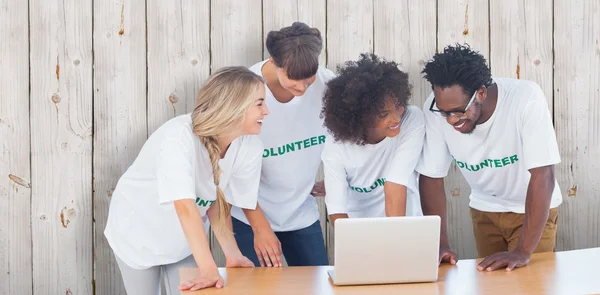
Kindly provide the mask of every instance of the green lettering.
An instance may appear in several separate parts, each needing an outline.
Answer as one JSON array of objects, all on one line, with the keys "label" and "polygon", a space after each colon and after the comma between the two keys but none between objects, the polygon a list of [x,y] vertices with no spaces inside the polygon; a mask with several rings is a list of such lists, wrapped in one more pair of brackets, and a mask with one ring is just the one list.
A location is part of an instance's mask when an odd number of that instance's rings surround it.
[{"label": "green lettering", "polygon": [[318,136],[319,144],[323,144],[325,142],[326,136],[322,135],[320,136]]},{"label": "green lettering", "polygon": [[374,184],[370,186],[371,191],[378,187],[378,183],[376,181]]},{"label": "green lettering", "polygon": [[517,155],[516,154],[510,157],[511,163],[511,164],[517,161],[518,161]]},{"label": "green lettering", "polygon": [[268,149],[264,149],[263,156],[263,158],[265,158],[269,156],[270,154],[269,155],[269,150]]},{"label": "green lettering", "polygon": [[304,148],[306,148],[310,147],[310,144],[309,139],[305,139],[303,142],[304,144]]},{"label": "green lettering", "polygon": [[199,206],[207,206],[209,203],[210,202],[206,200],[202,200],[202,198],[199,203]]},{"label": "green lettering", "polygon": [[311,137],[310,140],[311,146],[317,145],[317,137]]},{"label": "green lettering", "polygon": [[285,154],[286,151],[285,146],[280,146],[282,147],[278,147],[278,155],[282,155]]},{"label": "green lettering", "polygon": [[379,186],[383,186],[385,182],[385,178],[381,178],[377,180],[377,182]]},{"label": "green lettering", "polygon": [[295,148],[293,143],[289,143],[291,144],[286,144],[286,152],[295,151]]},{"label": "green lettering", "polygon": [[473,170],[469,169],[469,165],[468,164],[464,164],[464,165],[466,169],[466,170],[471,171]]},{"label": "green lettering", "polygon": [[354,189],[358,192],[363,193],[364,192],[362,188],[357,187]]},{"label": "green lettering", "polygon": [[502,159],[502,162],[503,166],[509,165],[510,163],[509,159],[510,158],[506,157]]},{"label": "green lettering", "polygon": [[501,167],[502,167],[502,164],[500,160],[496,159],[494,161],[493,159],[496,168]]},{"label": "green lettering", "polygon": [[470,165],[471,169],[471,171],[475,172],[479,170],[480,170],[480,166],[478,165],[474,166],[477,168],[475,169],[473,165]]},{"label": "green lettering", "polygon": [[293,143],[297,145],[298,150],[300,150],[303,148],[301,147],[302,141],[296,141],[298,142]]},{"label": "green lettering", "polygon": [[215,201],[213,200],[210,201],[210,206],[212,206]]},{"label": "green lettering", "polygon": [[463,162],[457,161],[456,162],[460,169],[461,168],[465,168],[465,164]]},{"label": "green lettering", "polygon": [[489,165],[487,161],[488,160],[484,160],[484,161],[480,163],[481,168],[485,167],[483,166],[489,167]]},{"label": "green lettering", "polygon": [[369,193],[373,191],[374,190],[370,190],[367,188],[362,188],[363,192],[365,193]]}]

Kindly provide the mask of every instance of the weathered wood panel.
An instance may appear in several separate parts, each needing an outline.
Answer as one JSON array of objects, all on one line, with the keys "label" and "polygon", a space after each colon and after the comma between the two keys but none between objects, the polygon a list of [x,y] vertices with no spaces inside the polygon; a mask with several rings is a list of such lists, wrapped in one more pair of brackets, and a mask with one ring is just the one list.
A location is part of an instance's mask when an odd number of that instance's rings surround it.
[{"label": "weathered wood panel", "polygon": [[551,110],[553,93],[552,87],[553,79],[552,41],[553,36],[552,27],[552,2],[543,0],[527,1],[510,0],[508,1],[490,1],[490,63],[493,76],[532,80],[539,84],[546,96]]},{"label": "weathered wood panel", "polygon": [[165,122],[173,117],[193,111],[195,96],[203,81],[208,77],[210,60],[209,10],[210,5],[209,0],[193,1],[195,0],[173,1],[147,0],[148,66],[148,136]]},{"label": "weathered wood panel", "polygon": [[28,6],[27,2],[5,0],[0,2],[0,87],[1,91],[0,96],[0,283],[0,294],[4,295],[15,294],[32,294],[31,207],[30,137],[29,122],[29,69]]},{"label": "weathered wood panel", "polygon": [[327,67],[333,71],[336,70],[337,65],[341,64],[348,60],[357,60],[360,53],[364,53],[373,52],[373,1],[355,0],[327,0]]},{"label": "weathered wood panel", "polygon": [[[468,43],[472,48],[480,52],[487,58],[489,57],[489,31],[488,0],[439,0],[437,10],[438,19],[437,28],[438,51],[442,52],[447,45]],[[449,175],[445,178],[445,184],[447,199],[448,234],[451,247],[456,251],[460,258],[473,258],[477,256],[472,228],[472,224],[468,206],[469,202],[470,188],[466,181],[456,166],[452,164]]]},{"label": "weathered wood panel", "polygon": [[212,1],[211,6],[211,70],[214,71],[225,66],[249,66],[261,60],[264,45],[262,41],[262,4],[261,0],[222,0],[218,1]]},{"label": "weathered wood panel", "polygon": [[[221,1],[212,1],[211,6],[211,73],[225,66],[250,66],[262,59],[263,42],[262,41],[262,21],[261,0],[223,0]],[[225,266],[225,258],[221,248],[215,236],[211,232],[211,247],[213,256],[218,266]]]},{"label": "weathered wood panel", "polygon": [[421,72],[425,61],[430,59],[436,53],[436,25],[435,21],[436,15],[436,8],[435,1],[405,1],[385,0],[383,1],[374,1],[374,53],[389,60],[393,60],[400,64],[400,68],[409,74],[410,81],[413,86],[413,95],[410,103],[420,108],[431,92],[431,86],[422,76]]},{"label": "weathered wood panel", "polygon": [[94,188],[94,250],[95,290],[96,294],[126,294],[114,255],[104,236],[104,231],[112,194],[119,179],[135,159],[147,137],[146,104],[146,29],[145,0],[137,0],[128,2],[94,1],[94,150],[93,168]]},{"label": "weathered wood panel", "polygon": [[562,161],[557,168],[556,173],[563,196],[563,203],[560,207],[557,243],[557,250],[566,250],[600,246],[600,180],[595,173],[600,170],[600,7],[600,3],[595,0],[572,1],[562,0],[554,0],[554,37],[555,59],[554,82],[554,118]]},{"label": "weathered wood panel", "polygon": [[31,72],[30,85],[32,182],[31,218],[33,241],[33,294],[92,294],[93,275],[92,194],[92,62],[92,1],[30,0],[30,60]]}]

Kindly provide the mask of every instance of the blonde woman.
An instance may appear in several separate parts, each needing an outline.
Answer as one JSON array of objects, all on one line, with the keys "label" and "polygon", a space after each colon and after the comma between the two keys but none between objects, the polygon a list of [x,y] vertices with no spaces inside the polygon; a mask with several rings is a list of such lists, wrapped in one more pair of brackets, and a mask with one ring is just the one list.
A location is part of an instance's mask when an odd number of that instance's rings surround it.
[{"label": "blonde woman", "polygon": [[[263,147],[257,136],[251,136],[260,132],[263,118],[269,113],[264,101],[265,93],[262,78],[243,67],[227,67],[216,72],[207,80],[198,93],[194,111],[190,114],[178,116],[168,121],[152,134],[144,145],[135,161],[120,179],[112,196],[105,235],[116,257],[127,293],[131,295],[140,294],[160,294],[161,269],[165,275],[166,289],[172,294],[179,294],[179,290],[196,290],[214,286],[219,288],[225,285],[211,254],[206,237],[208,219],[225,254],[227,267],[253,267],[252,262],[241,254],[232,233],[229,217],[231,204],[244,208],[252,209],[256,208]],[[200,271],[195,279],[180,285],[178,273],[180,267],[198,267]]]}]

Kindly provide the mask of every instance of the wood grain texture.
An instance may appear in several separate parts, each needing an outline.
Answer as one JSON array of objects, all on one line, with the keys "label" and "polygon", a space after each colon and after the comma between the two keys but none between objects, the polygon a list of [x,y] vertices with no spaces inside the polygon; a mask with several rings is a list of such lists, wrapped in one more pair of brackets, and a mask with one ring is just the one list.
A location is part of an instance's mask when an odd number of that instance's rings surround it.
[{"label": "wood grain texture", "polygon": [[147,134],[146,107],[146,29],[145,0],[137,0],[124,2],[94,1],[94,70],[93,74],[94,88],[94,152],[93,167],[94,189],[94,250],[95,290],[96,294],[126,294],[114,255],[104,235],[110,202],[112,194],[120,177],[133,162],[146,139]]},{"label": "wood grain texture", "polygon": [[442,51],[444,47],[458,43],[461,44],[467,43],[473,48],[479,51],[487,57],[489,56],[489,27],[488,8],[489,10],[488,0],[438,0],[437,13],[438,18],[437,21],[438,32],[437,36],[438,44],[438,51]]},{"label": "wood grain texture", "polygon": [[552,25],[552,2],[541,0],[528,1],[510,0],[508,1],[490,1],[490,64],[493,76],[531,80],[539,84],[547,98],[550,110],[552,110],[553,84],[553,63],[552,40],[553,36]]},{"label": "wood grain texture", "polygon": [[341,64],[348,60],[357,60],[360,53],[368,53],[373,51],[373,1],[357,0],[327,0],[327,67],[335,72],[337,65]]},{"label": "wood grain texture", "polygon": [[431,86],[422,77],[421,73],[425,61],[430,59],[436,53],[436,25],[435,21],[436,15],[436,8],[435,1],[383,0],[384,1],[374,1],[374,53],[389,60],[397,62],[402,70],[409,74],[410,81],[413,86],[413,94],[410,103],[421,108],[431,91]]},{"label": "wood grain texture", "polygon": [[31,201],[30,142],[29,115],[29,69],[28,6],[27,2],[21,1],[0,0],[0,87],[1,91],[0,96],[0,283],[0,295],[19,294],[32,294],[32,264]]},{"label": "wood grain texture", "polygon": [[[331,266],[278,268],[240,268],[218,269],[225,281],[225,288],[221,289],[212,288],[198,291],[181,292],[186,295],[200,294],[204,295],[217,294],[314,294],[325,295],[334,294],[338,295],[375,294],[536,294],[600,294],[600,283],[597,279],[596,266],[587,262],[600,260],[600,248],[589,249],[555,253],[551,252],[534,254],[529,265],[509,272],[502,270],[491,272],[481,272],[476,269],[478,259],[460,260],[455,267],[445,263],[439,268],[437,282],[351,286],[334,286],[327,273]],[[182,268],[180,272],[181,282],[194,276],[198,269]]]},{"label": "wood grain texture", "polygon": [[[437,28],[438,52],[442,52],[445,47],[450,45],[467,43],[475,50],[489,58],[489,31],[488,0],[439,0],[437,9],[438,21]],[[447,202],[448,234],[451,246],[460,258],[473,258],[477,257],[474,238],[472,230],[472,223],[469,211],[469,197],[471,189],[459,170],[453,162],[450,169],[449,174],[445,179],[445,186]]]},{"label": "wood grain texture", "polygon": [[211,68],[212,72],[224,66],[250,66],[262,60],[263,45],[262,38],[262,4],[261,0],[222,0],[211,2]]},{"label": "wood grain texture", "polygon": [[31,79],[30,106],[32,177],[31,217],[33,241],[33,294],[92,294],[93,277],[92,192],[92,73],[93,69],[92,42],[92,1],[30,0],[30,53]]},{"label": "wood grain texture", "polygon": [[209,25],[210,0],[193,0],[171,1],[147,0],[147,13],[148,47],[147,51],[148,73],[148,136],[166,121],[176,116],[192,112],[197,92],[203,82],[209,76],[210,55],[209,51],[210,45]]},{"label": "wood grain texture", "polygon": [[555,59],[554,84],[554,113],[555,125],[562,161],[557,167],[556,173],[563,197],[563,203],[559,208],[559,218],[557,244],[557,249],[578,249],[600,245],[600,181],[596,174],[600,167],[600,93],[600,22],[600,2],[593,0],[572,1],[554,0],[554,37]]}]

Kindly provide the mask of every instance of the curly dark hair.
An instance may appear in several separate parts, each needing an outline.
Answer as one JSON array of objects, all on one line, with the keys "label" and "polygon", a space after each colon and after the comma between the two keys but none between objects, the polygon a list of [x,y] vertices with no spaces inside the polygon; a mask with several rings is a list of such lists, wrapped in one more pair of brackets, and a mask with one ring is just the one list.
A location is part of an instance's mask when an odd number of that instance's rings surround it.
[{"label": "curly dark hair", "polygon": [[294,22],[291,26],[282,28],[278,31],[270,31],[267,36],[265,44],[268,51],[274,62],[277,67],[286,69],[288,78],[295,80],[300,80],[307,79],[315,75],[318,69],[319,63],[318,58],[322,49],[322,39],[319,29],[309,27],[307,24],[300,22]]},{"label": "curly dark hair", "polygon": [[444,88],[456,85],[462,86],[465,95],[470,96],[478,89],[483,86],[488,86],[492,84],[490,68],[486,65],[486,59],[479,52],[472,50],[468,44],[463,45],[457,44],[454,46],[447,46],[442,53],[435,54],[432,59],[426,63],[422,72],[424,78],[431,83],[432,89],[435,85]]},{"label": "curly dark hair", "polygon": [[324,119],[324,124],[336,141],[352,143],[359,145],[366,145],[367,131],[374,123],[378,114],[383,111],[385,101],[387,97],[394,99],[397,107],[406,106],[411,96],[412,86],[409,82],[407,73],[400,71],[397,63],[381,59],[375,54],[362,53],[358,61],[348,61],[337,67],[338,76],[329,81],[323,99],[323,106],[320,117]]}]

